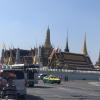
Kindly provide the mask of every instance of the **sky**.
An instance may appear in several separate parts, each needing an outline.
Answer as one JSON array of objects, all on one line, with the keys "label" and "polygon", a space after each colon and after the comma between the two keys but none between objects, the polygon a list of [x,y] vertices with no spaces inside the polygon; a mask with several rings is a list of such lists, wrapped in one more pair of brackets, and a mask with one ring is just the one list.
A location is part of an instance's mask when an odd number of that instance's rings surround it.
[{"label": "sky", "polygon": [[48,26],[49,26],[51,34],[51,41],[52,45],[56,48],[58,47],[62,49],[62,50],[65,48],[67,35],[68,32],[68,36],[70,52],[78,53],[82,53],[82,49],[84,40],[85,33],[86,31],[88,53],[93,63],[97,61],[99,53],[100,47],[99,45],[100,41],[100,0],[0,0],[0,44],[1,46],[0,51],[2,48],[2,44],[5,44],[8,49],[12,47],[25,49],[29,49],[34,47],[35,46],[43,45],[45,41],[46,33]]}]

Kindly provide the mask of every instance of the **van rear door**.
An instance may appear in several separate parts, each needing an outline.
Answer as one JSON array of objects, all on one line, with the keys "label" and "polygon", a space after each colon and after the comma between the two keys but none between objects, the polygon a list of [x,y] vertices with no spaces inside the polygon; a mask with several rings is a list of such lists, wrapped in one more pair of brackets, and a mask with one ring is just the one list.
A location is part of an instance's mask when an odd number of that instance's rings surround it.
[{"label": "van rear door", "polygon": [[15,72],[16,76],[16,80],[15,78],[14,82],[16,86],[16,90],[17,89],[19,95],[25,95],[26,93],[25,79],[25,77],[24,72],[20,70],[16,70]]}]

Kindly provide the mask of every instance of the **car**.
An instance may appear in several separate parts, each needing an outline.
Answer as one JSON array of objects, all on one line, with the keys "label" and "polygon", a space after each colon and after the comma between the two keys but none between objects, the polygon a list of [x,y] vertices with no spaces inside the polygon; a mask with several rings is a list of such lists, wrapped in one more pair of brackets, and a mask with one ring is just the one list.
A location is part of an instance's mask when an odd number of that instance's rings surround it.
[{"label": "car", "polygon": [[61,83],[61,79],[59,77],[52,75],[48,75],[50,76],[46,76],[43,78],[43,82],[46,83],[51,83],[51,84],[55,83],[60,84]]},{"label": "car", "polygon": [[44,77],[48,75],[45,73],[44,74],[42,73],[38,75],[38,78],[42,80],[43,80]]}]

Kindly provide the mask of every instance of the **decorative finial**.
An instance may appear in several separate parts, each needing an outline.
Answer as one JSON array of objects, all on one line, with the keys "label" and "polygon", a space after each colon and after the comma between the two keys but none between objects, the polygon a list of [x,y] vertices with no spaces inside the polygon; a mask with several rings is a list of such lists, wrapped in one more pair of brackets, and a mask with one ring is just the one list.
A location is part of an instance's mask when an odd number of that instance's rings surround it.
[{"label": "decorative finial", "polygon": [[83,48],[83,53],[84,55],[88,55],[86,42],[86,33],[85,31],[85,35]]},{"label": "decorative finial", "polygon": [[68,41],[68,30],[67,33],[67,39],[66,43],[65,52],[69,52]]}]

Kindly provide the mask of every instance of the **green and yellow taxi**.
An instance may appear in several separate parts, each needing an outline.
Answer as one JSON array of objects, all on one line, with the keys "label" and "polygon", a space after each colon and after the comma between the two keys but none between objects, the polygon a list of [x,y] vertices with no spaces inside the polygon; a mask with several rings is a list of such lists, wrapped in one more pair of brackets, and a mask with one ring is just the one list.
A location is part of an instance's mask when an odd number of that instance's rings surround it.
[{"label": "green and yellow taxi", "polygon": [[46,75],[43,79],[43,82],[46,83],[51,83],[51,84],[55,83],[60,84],[61,83],[61,79],[59,77],[51,75],[47,76]]}]

